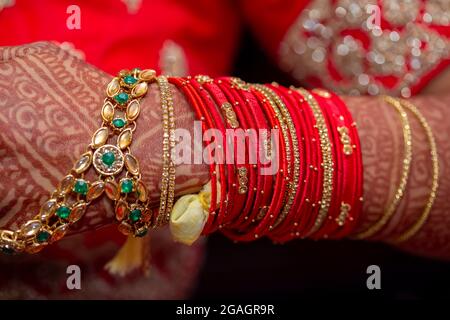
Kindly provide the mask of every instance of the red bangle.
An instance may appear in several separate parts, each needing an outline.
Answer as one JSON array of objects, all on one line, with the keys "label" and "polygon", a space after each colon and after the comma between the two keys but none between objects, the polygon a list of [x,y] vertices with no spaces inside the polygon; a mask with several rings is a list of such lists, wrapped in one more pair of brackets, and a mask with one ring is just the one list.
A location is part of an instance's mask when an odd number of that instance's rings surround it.
[{"label": "red bangle", "polygon": [[278,162],[279,169],[276,174],[274,190],[270,203],[263,212],[264,216],[256,226],[252,226],[251,230],[246,230],[247,235],[246,239],[251,240],[267,234],[267,232],[272,230],[273,226],[279,215],[284,204],[287,186],[286,179],[288,176],[287,174],[288,162],[284,160],[287,159],[287,154],[288,150],[286,144],[289,140],[289,136],[285,137],[282,133],[280,119],[275,114],[272,103],[265,94],[255,88],[250,89],[261,103],[262,109],[272,128],[278,129],[279,134],[277,138],[278,142],[275,144],[277,153],[276,158]]},{"label": "red bangle", "polygon": [[361,156],[359,147],[359,140],[352,118],[345,105],[337,96],[323,90],[313,90],[318,101],[319,101],[331,124],[331,130],[334,142],[333,144],[336,156],[336,168],[338,172],[336,180],[332,203],[330,209],[329,219],[317,233],[314,238],[324,237],[341,238],[347,235],[352,231],[361,208],[361,202],[362,188],[360,187],[362,180],[362,175]]},{"label": "red bangle", "polygon": [[[244,230],[251,223],[253,223],[262,219],[264,215],[259,213],[268,204],[271,191],[272,191],[272,174],[261,174],[264,166],[261,162],[262,157],[267,154],[262,150],[263,146],[259,145],[256,151],[256,163],[252,167],[256,171],[255,175],[256,179],[256,187],[254,183],[252,189],[256,193],[253,205],[253,209],[249,215],[242,214],[237,216],[237,220],[231,227],[231,228]],[[250,90],[250,86],[237,78],[221,78],[222,82],[226,85],[230,87],[230,91],[239,99],[241,107],[243,105],[242,111],[248,122],[252,121],[255,125],[254,130],[258,129],[258,144],[261,143],[261,138],[262,130],[265,130],[267,134],[270,134],[270,129],[257,99]]]},{"label": "red bangle", "polygon": [[[204,133],[208,128],[212,128],[212,121],[209,115],[206,111],[206,108],[201,99],[196,95],[194,90],[189,86],[189,79],[178,78],[174,77],[169,77],[169,82],[175,85],[186,97],[193,108],[195,113],[197,117],[202,123],[202,129]],[[211,200],[209,213],[210,213],[207,221],[204,227],[202,234],[207,234],[213,232],[212,228],[215,220],[217,207],[216,203],[217,201],[217,174],[215,170],[215,164],[213,161],[211,153],[209,156],[210,164],[211,188]]]},{"label": "red bangle", "polygon": [[308,115],[314,128],[311,142],[315,142],[316,158],[316,165],[311,164],[310,169],[318,173],[314,183],[316,187],[312,189],[315,190],[315,197],[309,201],[311,208],[307,221],[300,224],[296,235],[303,238],[308,236],[321,225],[321,220],[325,218],[323,214],[328,214],[328,201],[331,196],[329,190],[325,194],[325,187],[330,188],[330,180],[333,166],[330,143],[331,144],[328,134],[328,125],[324,116],[319,106],[309,92],[303,89],[296,89],[296,93],[300,95]]},{"label": "red bangle", "polygon": [[339,119],[339,143],[343,156],[344,170],[344,184],[342,198],[340,204],[340,214],[337,221],[338,226],[333,233],[329,233],[331,238],[342,238],[350,234],[356,225],[361,213],[362,205],[363,183],[362,156],[359,139],[356,126],[350,113],[344,102],[336,94],[329,93],[331,96],[328,103],[335,106],[340,113]]},{"label": "red bangle", "polygon": [[309,143],[308,146],[308,153],[305,149],[305,140],[306,132],[301,113],[301,109],[298,106],[298,102],[292,97],[292,91],[277,85],[269,85],[268,87],[278,95],[285,105],[295,126],[295,133],[298,143],[298,159],[292,158],[293,162],[298,161],[299,168],[297,185],[295,186],[295,196],[291,207],[286,217],[271,233],[271,238],[280,242],[284,242],[287,239],[291,238],[291,233],[293,228],[304,212],[300,211],[299,208],[307,192],[304,181],[307,173],[305,166],[309,161]]},{"label": "red bangle", "polygon": [[[239,166],[238,170],[245,170],[245,176],[243,177],[247,183],[246,190],[246,198],[244,201],[244,208],[239,212],[233,212],[234,216],[233,217],[232,223],[229,227],[230,229],[237,227],[233,223],[241,217],[247,217],[254,203],[254,198],[257,172],[252,164],[250,164],[250,151],[252,147],[250,141],[246,145],[245,165]],[[239,95],[235,94],[231,88],[230,82],[227,78],[217,79],[218,88],[219,87],[233,106],[236,113],[241,121],[242,128],[245,132],[254,129],[255,120],[247,112],[248,110],[245,105],[244,101],[241,100]]]},{"label": "red bangle", "polygon": [[[228,214],[229,216],[228,207],[229,196],[227,193],[230,183],[233,183],[233,176],[229,173],[233,169],[233,165],[227,163],[225,158],[228,146],[226,142],[222,140],[221,149],[222,150],[221,157],[217,159],[217,153],[216,158],[219,162],[219,164],[216,163],[216,167],[218,166],[219,171],[221,191],[220,204],[220,210],[212,230],[220,229],[222,226]],[[207,107],[215,126],[214,128],[220,131],[222,138],[226,137],[225,127],[216,105],[212,98],[198,81],[199,80],[203,82],[199,76],[190,79],[190,84],[201,98]],[[225,172],[225,165],[226,167],[227,175]],[[228,184],[224,183],[228,180]]]},{"label": "red bangle", "polygon": [[322,192],[322,178],[321,153],[319,137],[317,127],[311,109],[306,101],[295,89],[291,87],[288,93],[299,116],[304,135],[301,140],[304,146],[303,158],[304,158],[303,164],[304,178],[301,182],[305,193],[296,199],[297,205],[294,221],[290,227],[279,231],[274,239],[278,242],[285,242],[295,237],[299,237],[304,236],[305,232],[310,228],[317,216],[319,206]]},{"label": "red bangle", "polygon": [[[230,114],[236,116],[236,123],[233,124],[232,119],[225,119],[228,121],[225,121],[227,128],[235,129],[239,127],[245,126],[244,120],[239,116],[239,112],[232,106],[226,96],[214,81],[208,81],[203,84],[203,88],[209,93],[216,105],[221,108],[226,108]],[[229,192],[228,194],[227,209],[228,215],[224,227],[227,225],[232,218],[241,211],[245,204],[246,194],[237,192],[238,183],[235,172],[235,167],[233,164],[228,172],[229,182],[228,188]],[[236,151],[234,147],[232,147],[233,162],[236,162]],[[228,163],[232,159],[227,159]],[[226,141],[228,151],[228,140],[227,143]]]},{"label": "red bangle", "polygon": [[[342,150],[339,145],[339,136],[338,132],[339,122],[338,122],[341,115],[334,105],[328,104],[329,98],[324,97],[330,97],[330,94],[325,95],[325,91],[318,91],[314,90],[311,93],[319,105],[327,123],[329,136],[331,142],[334,167],[333,174],[333,183],[332,194],[327,217],[323,222],[320,228],[314,233],[309,236],[313,239],[328,238],[337,225],[337,220],[340,213],[340,200],[342,196],[344,182],[345,170],[343,162],[343,155]],[[323,92],[322,94],[318,94],[315,92]]]}]

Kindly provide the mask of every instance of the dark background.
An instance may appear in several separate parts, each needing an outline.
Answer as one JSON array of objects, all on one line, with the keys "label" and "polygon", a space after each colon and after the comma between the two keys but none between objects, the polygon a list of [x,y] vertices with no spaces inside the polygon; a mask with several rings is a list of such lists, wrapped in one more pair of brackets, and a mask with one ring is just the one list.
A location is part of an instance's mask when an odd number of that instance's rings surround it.
[{"label": "dark background", "polygon": [[[246,244],[235,244],[230,240],[219,234],[214,234],[208,238],[206,261],[201,271],[198,285],[192,298],[205,299],[273,299],[323,297],[340,299],[347,298],[374,297],[403,299],[428,298],[450,298],[450,262],[438,261],[409,255],[384,244],[354,241],[319,241],[299,240],[283,245],[274,245],[266,238]],[[282,74],[258,46],[248,31],[242,38],[242,43],[236,62],[234,75],[250,82],[268,82],[275,81],[288,86],[292,81]],[[374,264],[381,268],[381,290],[367,290],[366,281],[369,276],[366,272],[367,267]]]}]

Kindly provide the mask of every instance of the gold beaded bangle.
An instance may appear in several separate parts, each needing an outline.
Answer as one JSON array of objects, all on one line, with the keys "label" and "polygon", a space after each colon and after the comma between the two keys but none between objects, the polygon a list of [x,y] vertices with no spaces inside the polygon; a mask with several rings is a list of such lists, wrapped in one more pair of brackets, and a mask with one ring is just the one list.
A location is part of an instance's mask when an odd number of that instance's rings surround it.
[{"label": "gold beaded bangle", "polygon": [[160,96],[162,112],[163,128],[163,165],[161,183],[161,194],[158,218],[157,217],[156,226],[160,226],[166,223],[170,220],[170,214],[173,207],[175,188],[175,181],[176,173],[172,151],[175,146],[175,130],[174,109],[173,102],[168,80],[165,76],[158,76],[157,81],[160,91]]},{"label": "gold beaded bangle", "polygon": [[368,238],[376,234],[388,222],[395,212],[404,194],[407,184],[410,171],[410,167],[412,159],[412,145],[411,130],[407,114],[406,113],[399,100],[385,95],[383,98],[385,102],[394,107],[400,115],[403,129],[404,151],[404,159],[402,163],[402,171],[400,181],[393,198],[386,210],[382,215],[380,219],[372,225],[366,230],[355,235],[354,238],[359,239],[363,239]]},{"label": "gold beaded bangle", "polygon": [[306,237],[314,233],[319,230],[326,218],[327,218],[331,200],[333,188],[333,177],[334,165],[332,155],[332,150],[328,128],[326,124],[325,118],[321,110],[319,105],[313,96],[306,90],[302,88],[298,88],[297,90],[304,98],[311,109],[316,122],[315,126],[317,127],[319,134],[320,146],[322,155],[322,162],[324,171],[323,178],[323,184],[322,197],[320,203],[320,207],[318,215],[311,230],[307,233]]},{"label": "gold beaded bangle", "polygon": [[289,182],[287,199],[281,213],[278,217],[273,226],[274,229],[285,219],[289,212],[292,206],[297,190],[300,172],[300,157],[299,148],[296,130],[290,114],[288,109],[284,103],[278,95],[272,90],[266,87],[264,87],[267,95],[277,105],[289,130],[292,142],[292,146],[294,159],[294,163],[292,175],[292,180],[293,181]]},{"label": "gold beaded bangle", "polygon": [[[118,213],[117,208],[123,209],[119,220],[123,223],[129,223],[128,233],[138,236],[142,234],[148,225],[144,214],[150,215],[147,205],[146,190],[140,179],[140,173],[137,159],[130,153],[130,145],[132,141],[132,134],[136,127],[135,121],[140,113],[140,99],[146,94],[148,87],[147,82],[154,81],[156,71],[135,69],[131,71],[121,71],[108,85],[106,91],[107,96],[102,107],[101,114],[103,120],[102,125],[93,135],[91,142],[86,150],[75,163],[69,174],[62,179],[57,189],[52,192],[50,199],[43,204],[39,212],[33,219],[26,222],[17,231],[5,230],[0,230],[0,250],[7,253],[23,252],[32,253],[39,252],[47,245],[63,238],[71,225],[81,219],[90,203],[104,194],[116,203],[116,218]],[[98,176],[97,181],[91,183],[85,179],[85,173],[93,166]],[[117,136],[116,145],[106,143],[112,136]],[[125,173],[119,184],[115,181],[124,171]],[[129,202],[133,197],[136,202],[130,205]],[[143,195],[136,195],[140,192],[145,193],[145,200]]]},{"label": "gold beaded bangle", "polygon": [[[290,178],[291,168],[291,151],[289,135],[290,131],[284,117],[283,118],[283,113],[280,109],[275,99],[277,96],[273,91],[266,87],[262,85],[258,84],[253,84],[253,88],[261,93],[268,102],[270,106],[273,110],[277,119],[279,121],[286,150],[286,161],[288,165],[287,169],[287,173],[285,176],[288,182]],[[286,193],[290,192],[290,187],[288,187]],[[275,226],[271,226],[271,230],[272,228]],[[275,223],[279,220],[277,219]]]},{"label": "gold beaded bangle", "polygon": [[424,129],[428,138],[430,146],[430,153],[432,164],[432,168],[433,172],[431,190],[424,209],[421,215],[416,222],[399,236],[392,241],[396,242],[403,242],[409,239],[415,235],[423,226],[427,220],[434,203],[436,196],[438,188],[439,174],[439,166],[437,149],[435,139],[432,131],[424,116],[420,112],[417,107],[408,101],[404,100],[400,100],[402,106],[411,112],[419,121],[421,125]]}]

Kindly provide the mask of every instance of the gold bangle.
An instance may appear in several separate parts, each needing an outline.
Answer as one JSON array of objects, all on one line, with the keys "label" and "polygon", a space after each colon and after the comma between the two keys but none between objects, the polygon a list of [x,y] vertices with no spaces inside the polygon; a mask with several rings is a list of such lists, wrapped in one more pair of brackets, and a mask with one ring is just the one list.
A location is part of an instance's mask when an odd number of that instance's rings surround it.
[{"label": "gold bangle", "polygon": [[[39,212],[33,219],[26,222],[17,231],[5,230],[0,230],[0,250],[7,253],[23,252],[36,253],[43,249],[46,245],[62,239],[71,225],[81,219],[90,203],[105,193],[116,205],[116,219],[118,215],[117,207],[122,209],[119,221],[128,224],[127,233],[137,236],[143,235],[151,214],[147,207],[147,199],[137,194],[139,191],[146,190],[141,181],[138,160],[131,154],[130,147],[133,133],[136,127],[135,121],[140,113],[140,100],[147,92],[149,82],[154,81],[156,71],[135,69],[131,71],[121,71],[107,86],[106,92],[107,96],[102,107],[101,114],[103,121],[101,127],[94,133],[88,148],[75,163],[70,173],[61,180],[57,189],[52,192],[50,199],[43,204]],[[91,183],[85,179],[85,173],[93,166],[98,176],[97,181]],[[117,136],[116,145],[106,143],[113,136]],[[120,181],[120,186],[115,179],[125,171],[125,176]],[[129,204],[130,198],[134,198],[135,203]]]},{"label": "gold bangle", "polygon": [[176,171],[172,151],[175,146],[175,126],[173,101],[167,77],[163,76],[158,76],[157,81],[160,91],[160,96],[162,112],[163,130],[163,152],[162,156],[163,164],[161,183],[161,193],[159,211],[158,217],[155,226],[160,226],[169,222],[174,200]]},{"label": "gold bangle", "polygon": [[[288,165],[286,174],[284,178],[288,181],[290,180],[291,170],[291,149],[289,137],[291,131],[283,116],[286,111],[279,110],[282,108],[277,102],[276,98],[278,97],[273,91],[266,87],[262,85],[258,84],[253,84],[252,87],[261,93],[267,101],[274,112],[276,117],[279,121],[286,150],[286,161]],[[289,185],[284,198],[290,191],[291,187]],[[272,230],[275,225],[272,225],[268,227]],[[286,205],[287,204],[284,199],[283,201]],[[264,209],[263,212],[268,213]],[[284,208],[283,210],[282,216],[284,213]],[[279,220],[277,218],[276,224]]]},{"label": "gold bangle", "polygon": [[319,105],[313,96],[306,90],[302,88],[298,88],[297,90],[304,98],[311,109],[316,122],[315,126],[317,127],[319,133],[320,145],[322,156],[322,162],[324,171],[323,180],[323,186],[322,197],[320,203],[320,207],[318,215],[311,230],[304,236],[307,237],[319,230],[328,215],[333,189],[333,177],[334,165],[332,155],[332,150],[328,128],[326,124],[325,118],[321,110]]},{"label": "gold bangle", "polygon": [[400,115],[403,129],[404,149],[404,159],[402,163],[402,171],[400,181],[393,198],[386,210],[382,215],[381,218],[367,229],[355,235],[354,238],[361,239],[369,238],[378,232],[388,222],[395,212],[404,194],[407,184],[410,171],[410,167],[412,159],[412,141],[410,124],[406,113],[399,100],[385,95],[383,98],[385,102],[395,108]]},{"label": "gold bangle", "polygon": [[[263,87],[267,95],[278,107],[287,126],[291,137],[294,161],[294,164],[292,173],[292,180],[288,184],[287,199],[285,203],[281,213],[275,222],[271,229],[275,228],[285,219],[289,212],[291,208],[294,201],[297,190],[300,172],[300,157],[298,141],[296,130],[290,114],[288,109],[280,97],[272,90],[266,87]],[[289,174],[289,178],[291,175]]]},{"label": "gold bangle", "polygon": [[416,222],[399,236],[392,241],[394,242],[403,242],[409,239],[415,235],[423,226],[427,220],[434,203],[436,196],[438,188],[439,174],[439,166],[437,149],[435,139],[432,131],[424,116],[420,112],[417,107],[408,101],[402,99],[401,102],[402,106],[411,112],[419,121],[421,125],[424,129],[428,138],[430,146],[430,153],[432,164],[432,168],[433,172],[431,190],[424,209],[421,215]]}]

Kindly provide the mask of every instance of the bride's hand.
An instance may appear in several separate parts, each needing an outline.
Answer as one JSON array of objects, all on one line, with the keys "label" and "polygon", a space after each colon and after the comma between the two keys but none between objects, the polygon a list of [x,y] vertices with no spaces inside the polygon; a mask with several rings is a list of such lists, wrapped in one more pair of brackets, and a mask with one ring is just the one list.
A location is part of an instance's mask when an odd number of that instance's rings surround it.
[{"label": "bride's hand", "polygon": [[[2,176],[0,183],[1,198],[0,203],[0,228],[7,228],[15,230],[25,221],[33,218],[64,176],[68,174],[74,163],[85,150],[90,141],[92,135],[101,123],[100,111],[105,95],[105,88],[111,77],[83,61],[79,60],[52,43],[36,43],[30,45],[0,48],[0,172]],[[151,85],[148,93],[141,103],[142,110],[137,122],[137,128],[133,138],[132,151],[139,160],[143,179],[150,191],[151,197],[157,204],[159,192],[158,184],[161,176],[161,142],[162,138],[161,111],[159,104],[159,95],[156,85]],[[110,202],[105,197],[92,203],[84,217],[71,229],[79,231],[96,228],[113,221],[113,210]],[[183,193],[197,189],[208,179],[207,166],[183,165],[177,168],[177,191]],[[191,131],[194,118],[189,106],[177,91],[173,90],[175,106],[176,124],[178,128],[185,128]]]},{"label": "bride's hand", "polygon": [[[109,78],[106,74],[78,59],[51,43],[36,43],[30,45],[0,48],[0,171],[1,175],[0,188],[2,195],[0,202],[0,228],[6,227],[16,230],[20,224],[36,215],[40,207],[48,198],[59,182],[71,169],[75,160],[82,154],[90,140],[90,136],[99,125],[99,111],[103,98],[103,89]],[[89,212],[83,222],[82,228],[97,227],[110,221],[112,216],[111,211],[101,210],[102,204],[95,204],[95,210]]]}]

